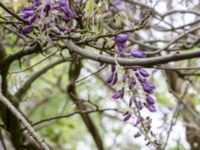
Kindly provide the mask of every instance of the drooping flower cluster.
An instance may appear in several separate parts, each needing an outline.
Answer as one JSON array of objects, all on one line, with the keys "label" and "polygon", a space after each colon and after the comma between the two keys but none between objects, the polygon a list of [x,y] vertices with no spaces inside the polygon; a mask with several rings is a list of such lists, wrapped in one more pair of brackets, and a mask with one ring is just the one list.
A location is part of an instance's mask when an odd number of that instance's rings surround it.
[{"label": "drooping flower cluster", "polygon": [[[114,86],[117,82],[121,82],[123,86],[117,91],[113,94],[112,98],[116,100],[118,99],[122,99],[126,100],[127,95],[125,98],[126,93],[128,93],[132,95],[129,100],[129,105],[132,110],[126,112],[123,119],[124,121],[128,121],[132,116],[136,117],[136,121],[135,125],[138,126],[139,124],[141,128],[145,128],[142,133],[150,131],[152,121],[150,117],[143,118],[141,115],[140,111],[144,109],[145,107],[148,111],[152,112],[156,112],[155,100],[152,95],[156,89],[152,82],[148,80],[148,79],[150,75],[147,70],[141,67],[135,67],[133,66],[127,69],[121,70],[125,72],[122,74],[121,81],[118,78],[118,70],[117,65],[112,65],[111,68],[111,73],[108,77],[106,81],[106,82],[112,86]],[[128,38],[128,35],[124,34],[119,34],[115,39],[118,48],[118,52],[120,57],[124,57],[125,55],[126,42]],[[147,54],[143,51],[138,50],[133,48],[130,48],[130,53],[133,59],[139,59],[146,58]],[[133,136],[138,138],[141,134],[140,130]]]},{"label": "drooping flower cluster", "polygon": [[[66,23],[73,19],[74,15],[73,11],[70,8],[66,0],[60,0],[60,1],[56,3],[51,3],[54,2],[50,0],[46,0],[44,4],[39,0],[33,0],[32,3],[32,5],[24,8],[23,11],[22,18],[28,21],[28,25],[25,26],[21,31],[22,34],[27,34],[33,31],[36,20],[41,20],[39,21],[43,23],[41,26],[42,26],[42,30],[44,30],[50,27],[55,25],[58,29],[62,32],[66,31],[67,29],[66,25],[64,25],[60,24],[63,22]],[[44,22],[45,18],[50,21]],[[52,12],[52,14],[50,17],[50,12]]]},{"label": "drooping flower cluster", "polygon": [[[154,98],[150,95],[154,93],[155,87],[152,83],[153,82],[148,81],[149,73],[143,68],[136,68],[134,67],[125,72],[122,77],[122,82],[128,84],[129,89],[133,94],[132,102],[136,105],[135,106],[141,109],[145,106],[150,112],[154,112],[156,111],[155,102]],[[124,56],[126,44],[127,38],[128,40],[128,35],[126,34],[121,34],[117,35],[115,40],[118,47],[118,51],[120,56]],[[118,75],[116,67],[116,65],[112,65],[111,68],[111,75],[107,78],[106,82],[112,85],[112,86],[116,84],[118,80]],[[145,52],[143,51],[137,50],[133,48],[130,49],[131,56],[138,59],[139,58],[146,58],[147,56]],[[125,97],[124,96],[125,89],[123,86],[122,89],[118,90],[112,97],[113,99],[117,99]],[[138,100],[138,97],[142,97],[141,96],[146,96],[145,101]],[[141,89],[138,87],[142,87],[143,91],[142,95],[141,94]],[[127,83],[127,79],[128,77],[128,82]],[[128,71],[128,75],[127,73]]]},{"label": "drooping flower cluster", "polygon": [[[155,89],[155,86],[151,83],[153,82],[148,81],[149,74],[144,68],[140,68],[138,69],[134,69],[135,74],[135,78],[137,78],[138,84],[139,82],[143,89],[144,93],[145,91],[146,98],[144,103],[143,101],[143,105],[147,108],[148,108],[150,112],[154,112],[156,111],[155,102],[154,98],[151,96],[150,95],[151,93],[152,95]],[[131,55],[136,58],[143,58],[147,57],[146,53],[142,51],[136,50],[132,48],[131,51]]]}]

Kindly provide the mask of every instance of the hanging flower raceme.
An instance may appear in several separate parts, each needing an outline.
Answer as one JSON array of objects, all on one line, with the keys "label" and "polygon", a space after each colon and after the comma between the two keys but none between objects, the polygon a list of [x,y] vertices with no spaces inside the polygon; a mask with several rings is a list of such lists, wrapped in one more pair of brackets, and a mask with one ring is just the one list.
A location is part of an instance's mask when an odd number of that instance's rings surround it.
[{"label": "hanging flower raceme", "polygon": [[[132,96],[129,100],[129,107],[130,105],[129,111],[126,112],[123,116],[123,121],[127,122],[134,121],[135,121],[134,125],[140,128],[140,130],[133,136],[136,138],[140,137],[142,133],[149,134],[145,131],[150,131],[151,127],[152,119],[149,118],[151,117],[143,117],[141,112],[145,109],[152,113],[157,111],[156,106],[155,100],[152,95],[154,92],[156,88],[150,80],[148,79],[150,75],[148,71],[144,68],[136,66],[133,66],[128,68],[120,69],[120,71],[124,71],[121,78],[121,82],[119,81],[118,76],[120,74],[117,67],[119,65],[111,65],[111,72],[107,79],[106,80],[107,83],[111,85],[116,85],[116,82],[121,83],[122,87],[113,94],[112,97],[115,100],[123,99],[123,101],[126,101],[128,97]],[[120,34],[116,36],[115,41],[117,45],[118,49],[119,56],[121,57],[125,57],[125,54],[126,42],[128,39],[128,35],[126,34]],[[130,52],[130,56],[134,59],[143,59],[147,57],[147,56],[146,52],[133,48],[129,48],[131,49],[126,53]]]},{"label": "hanging flower raceme", "polygon": [[[66,0],[61,0],[58,2],[54,3],[54,1],[50,0],[45,0],[44,3],[44,7],[42,7],[42,2],[39,0],[33,0],[32,5],[24,8],[23,11],[22,18],[28,21],[29,25],[25,26],[21,31],[21,33],[26,35],[27,34],[32,32],[37,22],[35,21],[37,20],[41,20],[39,21],[45,24],[39,25],[43,27],[42,28],[41,30],[43,31],[49,28],[50,27],[56,26],[59,31],[63,32],[67,30],[68,28],[66,24],[67,23],[73,19],[74,15],[74,13],[69,6]],[[52,10],[52,15],[55,17],[53,17],[49,15]],[[45,22],[45,18],[49,18],[47,20],[49,21]],[[40,14],[44,13],[44,17]],[[54,18],[54,20],[50,20],[53,18]]]},{"label": "hanging flower raceme", "polygon": [[[127,79],[128,79],[128,83],[127,81],[128,86],[128,90],[134,93],[134,103],[136,108],[137,106],[139,110],[141,110],[145,107],[151,112],[155,112],[156,110],[155,103],[154,99],[149,95],[154,93],[155,87],[149,80],[148,82],[149,73],[143,68],[133,67],[127,70],[130,70],[125,72],[127,73],[123,73],[122,78],[122,83],[126,84]],[[126,34],[118,34],[115,40],[117,44],[120,56],[124,56],[126,44],[127,38],[128,40],[128,35]],[[118,80],[118,75],[116,67],[116,65],[112,65],[111,68],[111,73],[108,77],[106,81],[107,83],[112,85],[112,86],[116,84]],[[147,56],[147,54],[143,51],[133,48],[130,49],[131,56],[137,59],[144,58],[148,57]],[[125,92],[125,88],[123,87],[121,88],[124,90],[119,90],[113,94],[112,98],[115,99],[119,99],[124,97]],[[148,94],[147,98],[142,100],[143,99],[139,99],[136,97],[140,97],[147,94]],[[143,90],[143,94],[141,94],[141,90]],[[127,72],[129,72],[129,76],[128,77]]]}]

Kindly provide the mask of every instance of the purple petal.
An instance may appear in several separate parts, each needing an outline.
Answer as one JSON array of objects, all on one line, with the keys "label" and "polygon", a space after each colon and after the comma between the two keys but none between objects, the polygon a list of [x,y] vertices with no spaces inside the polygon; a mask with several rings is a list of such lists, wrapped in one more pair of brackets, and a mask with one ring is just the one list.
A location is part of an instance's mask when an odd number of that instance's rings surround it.
[{"label": "purple petal", "polygon": [[139,72],[143,77],[148,77],[149,75],[149,74],[145,69],[141,68],[140,67]]},{"label": "purple petal", "polygon": [[115,92],[113,96],[111,97],[114,99],[116,99],[121,98],[122,92],[120,89],[119,91]]},{"label": "purple petal", "polygon": [[131,114],[127,114],[127,116],[126,114],[124,118],[123,121],[127,121],[131,118]]},{"label": "purple petal", "polygon": [[136,73],[135,74],[139,82],[142,83],[146,82],[146,79],[140,76],[140,74]]},{"label": "purple petal", "polygon": [[125,74],[123,74],[122,81],[124,83],[125,83],[127,79],[127,75]]},{"label": "purple petal", "polygon": [[33,0],[33,6],[36,7],[40,6],[41,3],[40,0]]},{"label": "purple petal", "polygon": [[134,138],[137,138],[141,136],[140,132],[137,132],[134,136]]},{"label": "purple petal", "polygon": [[112,83],[112,85],[115,85],[117,82],[118,78],[118,74],[116,73],[115,72],[114,77]]},{"label": "purple petal", "polygon": [[29,24],[32,24],[37,18],[35,13],[31,18],[29,22]]},{"label": "purple petal", "polygon": [[25,11],[33,11],[33,6],[29,6],[27,7],[26,7],[22,10]]},{"label": "purple petal", "polygon": [[60,9],[60,5],[58,4],[54,4],[53,7],[55,9]]},{"label": "purple petal", "polygon": [[138,77],[139,82],[142,83],[146,82],[146,79],[144,78]]},{"label": "purple petal", "polygon": [[136,106],[137,103],[136,96],[132,96],[131,100]]},{"label": "purple petal", "polygon": [[46,14],[47,17],[49,14],[49,12],[51,8],[51,0],[46,0],[46,2],[45,6],[44,11]]},{"label": "purple petal", "polygon": [[147,95],[146,100],[147,104],[150,105],[155,104],[155,102],[154,98],[149,95]]},{"label": "purple petal", "polygon": [[120,56],[124,56],[125,52],[126,43],[119,43],[118,45],[117,43],[118,49],[118,51]]},{"label": "purple petal", "polygon": [[74,15],[69,6],[67,5],[66,4],[63,8],[63,10],[67,16],[71,17],[75,16]]},{"label": "purple petal", "polygon": [[118,36],[117,34],[116,41],[118,43],[123,43],[127,41],[128,37],[128,35],[126,34],[119,34]]},{"label": "purple petal", "polygon": [[67,4],[66,0],[60,0],[60,6],[66,6]]},{"label": "purple petal", "polygon": [[114,73],[116,69],[116,65],[111,65],[111,72]]},{"label": "purple petal", "polygon": [[29,33],[33,31],[33,26],[32,25],[28,25],[24,27],[21,31],[22,35],[23,33],[24,35]]},{"label": "purple petal", "polygon": [[66,22],[68,22],[70,19],[68,16],[64,15],[62,15],[61,18]]},{"label": "purple petal", "polygon": [[131,49],[131,54],[133,57],[140,58],[145,58],[147,56],[145,52],[133,49]]},{"label": "purple petal", "polygon": [[152,94],[155,89],[155,87],[151,82],[147,81],[146,80],[143,84],[143,90],[148,93],[151,94]]},{"label": "purple petal", "polygon": [[57,25],[57,28],[62,32],[66,31],[66,28],[65,27],[61,25]]},{"label": "purple petal", "polygon": [[107,79],[106,81],[107,83],[111,83],[113,79],[113,76],[115,75],[111,74]]},{"label": "purple petal", "polygon": [[155,105],[149,105],[148,108],[150,112],[156,112],[157,111]]},{"label": "purple petal", "polygon": [[33,15],[34,13],[34,11],[32,10],[28,11],[24,11],[22,17],[25,19]]},{"label": "purple petal", "polygon": [[113,96],[111,97],[114,99],[116,99],[123,98],[124,94],[124,91],[122,90],[118,90],[120,91],[115,92]]}]

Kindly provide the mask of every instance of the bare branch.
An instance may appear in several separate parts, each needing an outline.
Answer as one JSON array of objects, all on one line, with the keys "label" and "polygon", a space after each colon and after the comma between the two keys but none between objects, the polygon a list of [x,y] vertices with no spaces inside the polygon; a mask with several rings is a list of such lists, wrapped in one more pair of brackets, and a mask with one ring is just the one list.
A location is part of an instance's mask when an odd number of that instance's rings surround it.
[{"label": "bare branch", "polygon": [[30,124],[23,116],[11,103],[7,98],[2,95],[2,93],[0,93],[0,101],[5,104],[10,111],[19,119],[32,136],[35,140],[41,147],[44,150],[49,150],[48,146],[46,144],[42,138],[38,135]]},{"label": "bare branch", "polygon": [[72,59],[71,57],[66,57],[68,58],[61,58],[49,64],[36,72],[31,75],[23,84],[18,90],[15,94],[15,96],[19,98],[20,99],[22,98],[24,94],[28,91],[32,83],[42,75],[48,71],[50,69],[54,67],[59,64],[69,61],[73,60]]},{"label": "bare branch", "polygon": [[[200,57],[200,51],[198,50],[192,50],[194,51],[181,52],[183,53],[170,54],[163,56],[140,59],[122,58],[117,58],[117,63],[118,61],[119,65],[126,66],[151,66],[160,64],[164,64],[170,62],[178,61],[182,60],[195,58]],[[115,64],[115,62],[116,62],[114,57],[106,56],[99,55],[83,49],[76,45],[71,41],[68,41],[66,45],[67,48],[76,53],[86,58],[100,62],[106,63],[109,64]],[[199,27],[200,29],[200,26]]]}]

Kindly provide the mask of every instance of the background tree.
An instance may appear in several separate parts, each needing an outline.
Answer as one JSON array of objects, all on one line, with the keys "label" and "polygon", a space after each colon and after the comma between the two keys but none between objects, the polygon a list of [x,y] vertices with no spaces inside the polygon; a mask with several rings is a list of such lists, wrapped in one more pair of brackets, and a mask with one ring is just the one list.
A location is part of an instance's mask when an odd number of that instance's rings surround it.
[{"label": "background tree", "polygon": [[17,0],[13,1],[3,0],[0,4],[0,82],[0,138],[1,142],[0,149],[9,150],[15,149],[40,150],[58,149],[67,150],[88,150],[92,149],[105,150],[155,149],[159,150],[172,149],[189,149],[200,150],[199,81],[199,59],[200,55],[199,44],[200,38],[199,1],[194,1],[124,0],[44,0]]}]

